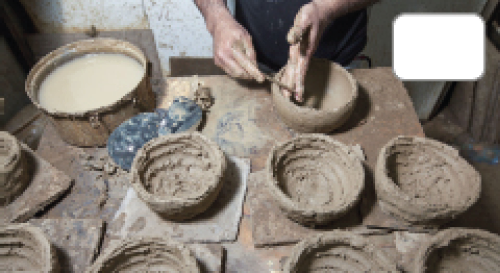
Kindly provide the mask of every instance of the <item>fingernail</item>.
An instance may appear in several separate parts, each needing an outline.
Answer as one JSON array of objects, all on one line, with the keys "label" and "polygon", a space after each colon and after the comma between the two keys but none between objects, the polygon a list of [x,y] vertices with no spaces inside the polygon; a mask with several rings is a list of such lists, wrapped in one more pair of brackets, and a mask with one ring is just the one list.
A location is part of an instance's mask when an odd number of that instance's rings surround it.
[{"label": "fingernail", "polygon": [[295,94],[295,98],[298,102],[302,102],[302,99],[300,95],[299,94]]}]

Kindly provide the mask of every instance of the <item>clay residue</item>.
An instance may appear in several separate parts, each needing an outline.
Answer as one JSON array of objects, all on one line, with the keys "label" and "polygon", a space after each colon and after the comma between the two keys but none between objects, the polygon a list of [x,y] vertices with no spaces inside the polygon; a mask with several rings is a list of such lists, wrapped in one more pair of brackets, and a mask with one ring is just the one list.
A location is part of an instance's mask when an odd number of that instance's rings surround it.
[{"label": "clay residue", "polygon": [[[358,200],[359,195],[364,185],[364,174],[360,163],[356,156],[345,146],[332,140],[327,137],[318,135],[304,135],[274,148],[272,156],[268,166],[274,181],[285,196],[293,201],[293,206],[299,210],[312,212],[317,211],[344,211]],[[273,194],[277,199],[281,200],[280,194]],[[283,200],[284,204],[288,202]]]},{"label": "clay residue", "polygon": [[424,199],[431,204],[441,204],[446,205],[457,197],[454,193],[460,194],[460,191],[465,189],[459,187],[451,181],[459,179],[453,169],[456,163],[447,159],[446,155],[443,155],[440,151],[428,146],[420,145],[413,145],[411,146],[399,146],[395,147],[391,150],[391,154],[387,159],[388,175],[399,187],[403,191],[412,198],[420,198]]},{"label": "clay residue", "polygon": [[338,231],[312,237],[301,242],[295,247],[289,261],[285,266],[285,272],[377,272],[395,272],[396,268],[387,261],[389,261],[381,252],[376,250],[364,237],[348,232],[343,232]]},{"label": "clay residue", "polygon": [[[140,197],[157,211],[167,215],[171,213],[178,218],[190,217],[207,209],[215,199],[221,189],[226,165],[225,157],[219,147],[198,132],[162,136],[150,141],[139,150],[132,165],[132,184]],[[187,210],[192,210],[189,214]]]},{"label": "clay residue", "polygon": [[454,228],[442,231],[435,235],[428,243],[421,246],[416,262],[415,272],[422,272],[421,269],[425,268],[427,272],[497,272],[500,267],[500,238],[496,235],[484,231]]},{"label": "clay residue", "polygon": [[88,271],[89,272],[184,272],[190,273],[199,272],[197,262],[192,253],[183,245],[158,238],[144,238],[136,240],[127,240],[122,242],[114,248],[109,250],[99,257],[94,264]]},{"label": "clay residue", "polygon": [[20,224],[18,225],[13,225],[0,227],[0,271],[5,272],[17,271],[48,272],[53,272],[57,267],[57,263],[55,259],[55,253],[47,239],[39,229],[27,224]]},{"label": "clay residue", "polygon": [[338,206],[345,202],[346,197],[345,193],[349,193],[351,188],[356,188],[357,185],[351,183],[349,178],[352,174],[352,171],[342,165],[347,165],[347,161],[343,152],[331,148],[326,142],[309,140],[298,141],[280,153],[281,157],[276,167],[278,180],[282,189],[288,196],[302,207],[309,208],[315,208],[325,206]]},{"label": "clay residue", "polygon": [[162,145],[156,148],[149,162],[145,164],[141,174],[145,188],[152,194],[165,197],[192,198],[196,198],[200,196],[207,190],[210,185],[205,178],[215,176],[215,171],[212,165],[208,151],[204,149],[203,144],[192,142],[186,139],[179,139],[171,142],[166,145]]},{"label": "clay residue", "polygon": [[415,221],[436,218],[448,218],[465,210],[477,200],[480,190],[480,178],[476,171],[461,158],[456,150],[438,142],[421,138],[401,137],[391,141],[381,152],[377,169],[377,188],[386,210],[411,221]]}]

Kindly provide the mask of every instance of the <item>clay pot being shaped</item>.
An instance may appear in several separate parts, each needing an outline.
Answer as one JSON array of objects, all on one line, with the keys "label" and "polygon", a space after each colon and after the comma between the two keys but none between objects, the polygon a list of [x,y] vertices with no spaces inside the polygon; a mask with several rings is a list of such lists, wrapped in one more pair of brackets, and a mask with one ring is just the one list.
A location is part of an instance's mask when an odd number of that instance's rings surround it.
[{"label": "clay pot being shaped", "polygon": [[456,149],[434,140],[417,137],[401,136],[393,139],[382,148],[378,157],[375,173],[375,187],[380,206],[383,211],[410,224],[419,225],[439,225],[454,218],[472,206],[479,199],[481,188],[481,179],[479,173],[461,157]]},{"label": "clay pot being shaped", "polygon": [[188,248],[182,244],[160,238],[141,238],[137,239],[128,239],[121,242],[114,247],[106,249],[104,253],[98,257],[94,263],[87,271],[88,273],[95,272],[175,272],[197,273],[200,272],[196,259]]},{"label": "clay pot being shaped", "polygon": [[162,216],[172,220],[183,220],[191,218],[205,211],[214,201],[222,188],[226,166],[226,159],[224,154],[216,144],[198,132],[191,132],[161,136],[146,143],[137,153],[132,164],[132,185],[140,198],[151,208]]},{"label": "clay pot being shaped", "polygon": [[34,272],[59,272],[59,266],[56,254],[56,250],[47,239],[44,233],[38,228],[29,224],[12,224],[10,225],[0,226],[0,272],[7,272],[29,271]]},{"label": "clay pot being shaped", "polygon": [[[315,59],[313,58],[310,63],[304,85],[303,103],[297,104],[282,95],[279,86],[273,83],[271,88],[274,106],[283,122],[289,127],[301,133],[328,133],[344,124],[350,116],[354,108],[355,102],[358,96],[358,89],[356,81],[349,72],[339,65],[324,59]],[[281,79],[283,70],[276,75],[276,79]]]},{"label": "clay pot being shaped", "polygon": [[317,272],[397,272],[396,268],[383,253],[368,241],[366,237],[345,231],[333,231],[308,238],[297,244],[293,249],[292,254],[287,262],[284,266],[284,272],[288,273]]},{"label": "clay pot being shaped", "polygon": [[450,228],[439,232],[433,236],[428,240],[421,243],[417,251],[411,267],[411,272],[498,272],[500,265],[500,236],[482,230],[458,228]]},{"label": "clay pot being shaped", "polygon": [[323,225],[342,216],[356,205],[364,186],[365,173],[361,162],[355,153],[347,146],[334,140],[330,137],[319,134],[303,134],[288,141],[275,146],[268,157],[266,168],[266,181],[269,191],[283,212],[292,220],[308,226]]},{"label": "clay pot being shaped", "polygon": [[8,205],[20,195],[30,183],[30,179],[28,169],[28,164],[26,156],[21,147],[21,146],[16,138],[7,132],[0,131],[0,207]]}]

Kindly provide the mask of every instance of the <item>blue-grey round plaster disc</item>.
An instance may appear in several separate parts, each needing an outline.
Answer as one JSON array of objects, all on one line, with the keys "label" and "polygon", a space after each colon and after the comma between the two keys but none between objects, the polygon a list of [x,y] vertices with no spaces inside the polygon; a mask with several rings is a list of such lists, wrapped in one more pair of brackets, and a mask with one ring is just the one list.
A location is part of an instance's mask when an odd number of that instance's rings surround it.
[{"label": "blue-grey round plaster disc", "polygon": [[161,119],[157,113],[141,113],[124,122],[112,132],[107,142],[108,155],[113,159],[113,161],[123,169],[128,170],[130,169],[136,153],[142,146],[154,138],[158,137],[158,129]]},{"label": "blue-grey round plaster disc", "polygon": [[195,103],[195,101],[185,97],[176,97],[168,110],[160,109],[156,110],[162,119],[159,125],[158,131],[159,135],[168,135],[168,134],[185,132],[195,130],[201,122],[203,113],[199,105]]}]

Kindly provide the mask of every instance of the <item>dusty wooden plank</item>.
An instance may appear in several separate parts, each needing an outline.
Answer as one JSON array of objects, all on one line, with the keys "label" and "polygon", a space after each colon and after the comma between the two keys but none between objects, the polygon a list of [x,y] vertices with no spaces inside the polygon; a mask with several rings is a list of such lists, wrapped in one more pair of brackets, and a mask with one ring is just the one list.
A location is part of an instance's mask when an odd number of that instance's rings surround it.
[{"label": "dusty wooden plank", "polygon": [[225,72],[214,64],[214,58],[186,57],[181,57],[171,56],[169,60],[170,68],[170,76],[175,77],[188,76],[197,75],[201,76],[220,75],[225,75]]},{"label": "dusty wooden plank", "polygon": [[[62,140],[50,122],[46,127],[40,141],[39,147],[37,153],[59,169],[75,180],[75,185],[70,194],[43,214],[43,218],[71,218],[75,219],[92,218],[98,218],[107,221],[111,220],[120,205],[129,185],[129,180],[128,173],[120,169],[112,175],[107,174],[101,170],[88,170],[87,167],[90,161],[107,161],[107,152],[106,148],[80,148],[69,145]],[[88,158],[92,158],[89,162]]]},{"label": "dusty wooden plank", "polygon": [[102,239],[104,224],[102,220],[98,219],[33,219],[28,222],[42,229],[51,243],[55,246],[57,251],[58,261],[61,266],[61,272],[84,272],[86,268],[90,266],[99,252],[99,247],[101,243]]},{"label": "dusty wooden plank", "polygon": [[22,143],[23,152],[27,155],[30,172],[31,180],[30,184],[22,194],[6,207],[0,208],[0,223],[17,222],[25,222],[56,200],[68,190],[72,184],[72,179],[62,172],[54,167],[24,144]]},{"label": "dusty wooden plank", "polygon": [[264,184],[265,174],[263,170],[250,175],[248,183],[249,191],[247,202],[250,207],[252,215],[252,230],[253,242],[256,247],[290,244],[296,243],[306,237],[336,229],[346,229],[353,228],[360,225],[361,221],[361,216],[359,213],[359,208],[354,208],[346,215],[326,226],[316,228],[303,226],[287,218],[275,202],[268,192],[266,185]]}]

